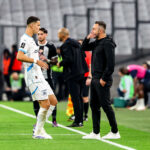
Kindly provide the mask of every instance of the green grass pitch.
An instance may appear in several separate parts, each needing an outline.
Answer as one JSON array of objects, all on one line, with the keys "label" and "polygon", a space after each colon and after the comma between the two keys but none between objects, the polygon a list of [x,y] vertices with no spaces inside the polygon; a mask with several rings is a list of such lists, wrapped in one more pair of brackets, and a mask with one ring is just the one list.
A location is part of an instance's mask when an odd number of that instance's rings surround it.
[{"label": "green grass pitch", "polygon": [[[124,149],[119,147],[106,143],[102,141],[94,140],[82,140],[82,135],[78,133],[59,127],[55,128],[50,124],[46,123],[45,126],[46,131],[54,138],[51,140],[38,140],[32,139],[32,133],[33,125],[37,121],[33,118],[28,117],[18,113],[0,107],[0,150],[11,150],[9,149],[18,150],[119,150]],[[150,150],[150,109],[140,112],[134,111],[130,111],[126,109],[115,109],[116,116],[120,133],[121,135],[121,139],[115,140],[109,140],[115,143],[139,150]],[[34,115],[33,110],[32,102],[0,102],[0,104],[14,108],[30,114]],[[67,104],[66,102],[59,102],[57,109],[57,122],[62,125],[66,126],[72,123],[67,121],[68,117],[67,117],[65,112]],[[102,111],[101,130],[101,137],[110,131],[109,123],[104,113]],[[84,127],[78,128],[73,128],[80,131],[86,133],[90,133],[92,130],[92,126],[91,111],[89,111],[89,121],[84,123]]]}]

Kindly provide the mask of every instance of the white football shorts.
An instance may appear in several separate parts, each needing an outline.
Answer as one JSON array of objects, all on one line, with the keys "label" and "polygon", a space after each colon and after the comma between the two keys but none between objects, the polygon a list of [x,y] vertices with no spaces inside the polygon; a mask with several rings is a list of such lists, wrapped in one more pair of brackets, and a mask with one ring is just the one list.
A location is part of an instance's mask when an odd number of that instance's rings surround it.
[{"label": "white football shorts", "polygon": [[31,84],[29,87],[29,89],[31,93],[33,101],[38,100],[47,100],[48,99],[48,95],[54,95],[53,91],[47,81],[41,81],[43,82],[35,83]]}]

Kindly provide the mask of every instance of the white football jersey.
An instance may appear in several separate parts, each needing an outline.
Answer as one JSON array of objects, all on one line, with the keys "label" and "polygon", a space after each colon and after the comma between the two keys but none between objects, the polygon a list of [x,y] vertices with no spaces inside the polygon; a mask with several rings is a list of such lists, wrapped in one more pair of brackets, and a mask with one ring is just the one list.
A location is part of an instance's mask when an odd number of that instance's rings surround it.
[{"label": "white football jersey", "polygon": [[[33,38],[28,35],[25,33],[21,38],[20,42],[19,51],[21,51],[25,53],[25,55],[26,55],[31,58],[39,60],[39,48],[36,44]],[[44,77],[42,73],[41,69],[38,65],[33,63],[29,63],[23,62],[25,71],[25,79],[27,86],[29,86],[34,83],[38,83],[43,81],[44,79]]]}]

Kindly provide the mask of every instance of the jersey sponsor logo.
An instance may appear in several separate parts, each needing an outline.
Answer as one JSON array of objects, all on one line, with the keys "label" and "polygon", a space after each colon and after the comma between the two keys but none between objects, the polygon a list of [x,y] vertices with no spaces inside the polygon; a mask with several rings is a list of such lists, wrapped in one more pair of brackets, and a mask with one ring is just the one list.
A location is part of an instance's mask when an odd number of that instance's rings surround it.
[{"label": "jersey sponsor logo", "polygon": [[25,47],[25,43],[23,43],[25,42],[21,43],[21,48],[24,48]]},{"label": "jersey sponsor logo", "polygon": [[39,50],[35,50],[34,53],[38,53]]}]

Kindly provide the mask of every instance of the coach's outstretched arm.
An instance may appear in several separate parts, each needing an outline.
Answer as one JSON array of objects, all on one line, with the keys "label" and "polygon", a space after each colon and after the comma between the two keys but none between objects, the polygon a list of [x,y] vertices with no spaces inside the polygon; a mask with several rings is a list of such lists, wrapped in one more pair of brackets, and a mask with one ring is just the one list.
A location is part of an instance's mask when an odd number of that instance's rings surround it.
[{"label": "coach's outstretched arm", "polygon": [[18,50],[17,59],[20,61],[30,63],[35,63],[41,67],[41,68],[48,69],[48,67],[47,63],[44,62],[40,60],[35,60],[37,59],[30,58],[23,53],[25,52],[19,51]]}]

